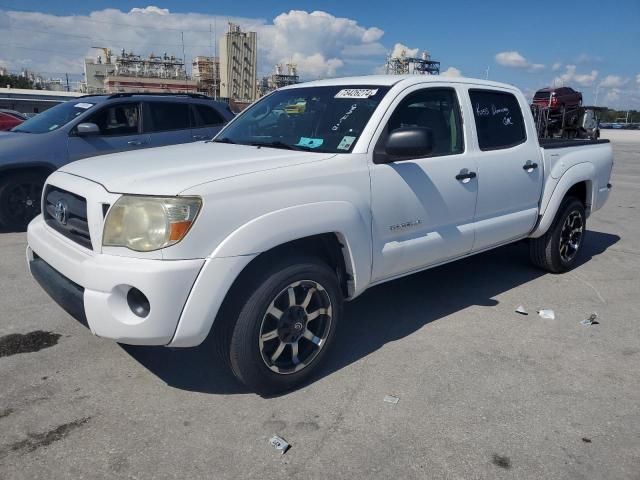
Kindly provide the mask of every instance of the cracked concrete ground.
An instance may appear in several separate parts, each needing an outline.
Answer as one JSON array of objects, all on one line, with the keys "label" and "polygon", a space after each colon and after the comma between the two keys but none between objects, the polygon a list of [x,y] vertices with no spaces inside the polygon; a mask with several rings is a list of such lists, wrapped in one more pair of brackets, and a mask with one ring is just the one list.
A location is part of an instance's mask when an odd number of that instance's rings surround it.
[{"label": "cracked concrete ground", "polygon": [[[612,181],[614,189],[606,207],[589,219],[585,249],[580,266],[566,275],[548,275],[529,266],[526,245],[516,244],[374,288],[346,307],[346,314],[329,362],[314,382],[295,392],[269,400],[246,392],[201,349],[175,350],[121,346],[93,336],[56,306],[29,277],[24,262],[25,234],[0,234],[0,336],[43,331],[25,338],[35,341],[47,331],[60,336],[43,335],[49,342],[38,350],[35,345],[0,357],[0,479],[109,478],[319,478],[520,478],[579,478],[640,479],[640,296],[640,132],[603,132],[613,138],[616,161]],[[267,441],[275,433],[293,445],[285,455],[279,455]],[[578,323],[595,310],[601,324],[585,327]],[[538,318],[535,309],[554,308],[556,320]],[[382,402],[386,394],[399,396],[398,404]],[[531,313],[525,317],[513,311],[521,304]]]}]

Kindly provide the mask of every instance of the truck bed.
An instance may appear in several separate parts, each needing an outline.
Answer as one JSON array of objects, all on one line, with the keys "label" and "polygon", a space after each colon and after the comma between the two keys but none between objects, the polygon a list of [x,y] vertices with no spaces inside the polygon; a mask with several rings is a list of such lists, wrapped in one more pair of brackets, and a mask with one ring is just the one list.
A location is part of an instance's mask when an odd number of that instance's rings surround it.
[{"label": "truck bed", "polygon": [[595,140],[587,139],[573,139],[551,138],[540,138],[539,141],[540,147],[547,149],[552,149],[590,145],[609,143],[609,139],[599,139]]}]

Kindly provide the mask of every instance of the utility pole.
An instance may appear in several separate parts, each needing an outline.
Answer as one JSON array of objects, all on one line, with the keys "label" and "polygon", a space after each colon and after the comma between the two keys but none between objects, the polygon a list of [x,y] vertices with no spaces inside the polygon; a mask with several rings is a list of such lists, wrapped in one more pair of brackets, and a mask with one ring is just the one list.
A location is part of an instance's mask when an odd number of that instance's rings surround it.
[{"label": "utility pole", "polygon": [[488,80],[489,76],[489,71],[490,67],[488,65],[485,71],[485,79]]},{"label": "utility pole", "polygon": [[68,93],[70,91],[69,80],[68,73],[65,73],[66,81],[66,89]]}]

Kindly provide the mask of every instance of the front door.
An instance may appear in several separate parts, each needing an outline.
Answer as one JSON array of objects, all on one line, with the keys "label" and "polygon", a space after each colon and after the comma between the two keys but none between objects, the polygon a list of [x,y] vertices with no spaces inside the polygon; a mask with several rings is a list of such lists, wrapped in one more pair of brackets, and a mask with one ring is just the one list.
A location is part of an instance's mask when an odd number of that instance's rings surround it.
[{"label": "front door", "polygon": [[475,236],[474,251],[481,250],[522,237],[528,234],[536,223],[543,180],[543,169],[540,152],[532,122],[525,123],[522,112],[528,107],[522,95],[516,96],[513,92],[506,90],[471,88],[469,94],[474,120],[477,146],[474,150],[478,168],[478,196],[475,220]]},{"label": "front door", "polygon": [[149,146],[149,135],[141,134],[140,115],[140,105],[136,102],[112,104],[104,107],[87,118],[83,122],[96,124],[99,128],[99,134],[80,136],[76,134],[75,129],[71,131],[68,141],[69,160],[73,161],[88,157],[116,152],[132,150]]},{"label": "front door", "polygon": [[[477,192],[476,164],[473,156],[468,154],[465,147],[467,135],[464,130],[458,92],[455,88],[435,86],[431,87],[415,86],[397,99],[383,120],[373,154],[371,173],[373,225],[373,277],[375,281],[414,271],[470,252],[474,238],[473,222]],[[375,163],[377,157],[386,154],[384,146],[388,135],[395,129],[408,126],[428,127],[433,132],[433,149],[431,154],[422,158],[405,159],[392,163]]]}]

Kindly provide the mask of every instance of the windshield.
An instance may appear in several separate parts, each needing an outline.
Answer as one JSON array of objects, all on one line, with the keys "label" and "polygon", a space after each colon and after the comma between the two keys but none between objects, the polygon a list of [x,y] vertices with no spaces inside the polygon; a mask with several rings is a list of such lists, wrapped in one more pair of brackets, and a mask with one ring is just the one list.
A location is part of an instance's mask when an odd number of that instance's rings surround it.
[{"label": "windshield", "polygon": [[80,102],[72,100],[46,110],[38,115],[27,120],[21,124],[11,130],[15,132],[38,133],[44,133],[55,130],[63,126],[95,105],[95,103],[87,102]]},{"label": "windshield", "polygon": [[329,86],[325,87],[304,87],[277,91],[259,101],[243,113],[217,136],[214,141],[218,142],[262,146],[287,149],[337,153],[346,153],[350,152],[374,111],[390,87],[376,86]]}]

